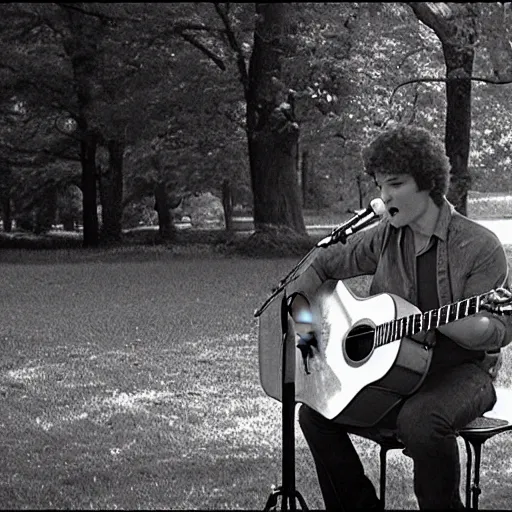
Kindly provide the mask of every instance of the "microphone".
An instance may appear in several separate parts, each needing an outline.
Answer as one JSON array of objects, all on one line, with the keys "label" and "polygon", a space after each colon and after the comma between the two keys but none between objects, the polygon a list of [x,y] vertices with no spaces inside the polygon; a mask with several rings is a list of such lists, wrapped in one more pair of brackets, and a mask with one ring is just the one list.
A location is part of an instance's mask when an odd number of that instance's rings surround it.
[{"label": "microphone", "polygon": [[326,247],[339,242],[345,243],[348,236],[353,234],[363,228],[377,221],[379,217],[385,213],[386,209],[383,201],[379,197],[372,200],[367,208],[353,217],[345,223],[335,228],[330,235],[320,241],[315,245],[318,247]]}]

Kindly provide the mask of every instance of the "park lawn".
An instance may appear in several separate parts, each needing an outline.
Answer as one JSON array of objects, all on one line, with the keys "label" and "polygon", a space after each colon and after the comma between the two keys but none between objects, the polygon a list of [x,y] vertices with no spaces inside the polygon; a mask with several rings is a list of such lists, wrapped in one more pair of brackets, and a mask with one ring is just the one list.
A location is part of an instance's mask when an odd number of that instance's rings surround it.
[{"label": "park lawn", "polygon": [[[215,256],[173,255],[161,247],[90,251],[1,251],[2,325],[0,332],[3,348],[0,369],[1,428],[0,507],[6,509],[50,508],[61,509],[263,509],[273,484],[281,484],[281,405],[264,394],[259,381],[256,321],[252,313],[268,296],[271,289],[294,265],[297,259],[246,259]],[[481,508],[507,509],[512,488],[509,478],[512,435],[487,442],[483,456]],[[388,508],[417,508],[412,488],[412,467],[410,459],[395,451],[389,455]],[[323,507],[311,457],[298,427],[296,431],[296,485],[311,509]],[[374,483],[378,481],[377,446],[367,440],[355,439],[366,468]],[[498,385],[512,386],[512,357],[507,349]],[[355,291],[364,295],[364,281],[352,281]]]}]

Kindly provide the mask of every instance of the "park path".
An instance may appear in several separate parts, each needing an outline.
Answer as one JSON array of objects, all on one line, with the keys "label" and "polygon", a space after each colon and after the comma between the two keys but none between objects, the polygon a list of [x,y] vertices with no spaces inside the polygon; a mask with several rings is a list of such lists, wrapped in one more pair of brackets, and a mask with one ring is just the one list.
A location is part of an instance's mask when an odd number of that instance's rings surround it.
[{"label": "park path", "polygon": [[494,232],[498,237],[503,244],[512,244],[512,219],[495,219],[493,220],[485,220],[477,221],[481,224]]},{"label": "park path", "polygon": [[[495,233],[503,244],[512,244],[512,219],[491,219],[487,220],[481,220],[475,221],[486,227]],[[324,236],[330,233],[337,225],[309,225],[307,228],[308,234],[316,236]]]},{"label": "park path", "polygon": [[[479,220],[475,221],[486,227],[495,233],[503,244],[512,244],[512,218],[506,218],[504,219],[499,219]],[[308,234],[315,237],[326,236],[331,233],[331,231],[340,224],[330,224],[314,225],[308,224],[306,227]],[[234,223],[234,229],[239,232],[252,232],[253,228],[252,219],[251,217],[236,217]],[[185,229],[190,228],[190,224],[184,225],[180,223],[176,223],[176,227],[179,229]],[[154,225],[155,230],[159,228]]]}]

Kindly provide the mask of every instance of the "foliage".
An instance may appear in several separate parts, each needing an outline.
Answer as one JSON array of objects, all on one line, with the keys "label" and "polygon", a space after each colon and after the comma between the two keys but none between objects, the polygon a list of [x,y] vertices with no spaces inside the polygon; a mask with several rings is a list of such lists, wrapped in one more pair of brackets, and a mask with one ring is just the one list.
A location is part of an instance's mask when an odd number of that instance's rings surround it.
[{"label": "foliage", "polygon": [[[236,54],[226,39],[226,30],[213,4],[92,4],[85,6],[83,16],[102,21],[102,37],[98,44],[98,68],[91,77],[93,96],[87,112],[91,126],[101,131],[104,139],[121,136],[126,140],[124,171],[124,207],[152,195],[155,184],[164,181],[173,202],[185,193],[210,191],[220,196],[221,180],[227,176],[235,187],[235,202],[251,209],[252,197],[245,124],[245,104]],[[283,62],[283,87],[294,91],[295,112],[301,127],[299,169],[304,151],[310,154],[312,177],[308,184],[309,203],[321,207],[342,201],[345,210],[359,206],[357,177],[361,178],[366,201],[376,192],[362,174],[360,147],[384,127],[396,121],[421,123],[443,139],[446,105],[444,83],[425,81],[394,88],[410,78],[442,78],[444,70],[442,49],[432,30],[418,22],[407,5],[400,3],[293,3],[288,53]],[[63,48],[71,33],[63,5],[12,3],[1,6],[0,85],[4,92],[0,105],[0,183],[11,173],[15,180],[12,189],[15,216],[42,205],[44,189],[80,184],[79,141],[76,123],[78,105],[70,61]],[[508,167],[510,85],[473,82],[473,116],[470,161],[475,191],[509,190]],[[477,3],[479,29],[474,74],[504,80],[509,76],[507,43],[509,7],[498,4]],[[229,16],[242,55],[247,59],[252,53],[254,23],[253,4],[230,4]],[[100,148],[98,164],[108,167],[108,155]],[[211,52],[210,59],[199,45]]]}]

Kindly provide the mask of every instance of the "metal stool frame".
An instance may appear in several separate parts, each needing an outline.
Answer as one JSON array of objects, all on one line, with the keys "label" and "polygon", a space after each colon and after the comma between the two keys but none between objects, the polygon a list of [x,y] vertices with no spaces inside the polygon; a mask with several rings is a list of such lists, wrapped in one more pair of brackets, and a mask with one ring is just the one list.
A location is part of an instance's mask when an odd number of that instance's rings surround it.
[{"label": "metal stool frame", "polygon": [[[485,442],[492,437],[503,432],[512,431],[512,423],[506,420],[481,416],[462,429],[457,433],[464,441],[467,455],[466,468],[466,509],[478,510],[479,496],[482,492],[480,486],[480,471],[482,448]],[[349,428],[350,433],[372,440],[380,446],[379,458],[380,462],[379,492],[382,505],[385,508],[386,482],[387,452],[394,449],[405,449],[404,445],[399,441],[394,431],[390,430],[374,431],[370,430],[365,432],[364,429],[356,429],[352,432]],[[473,474],[473,482],[470,481]]]}]

